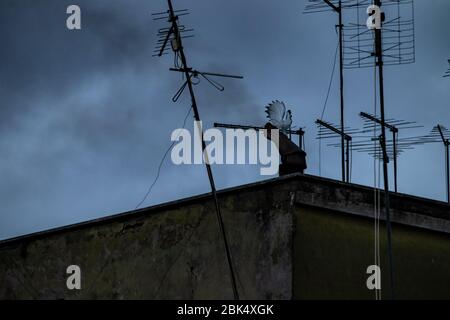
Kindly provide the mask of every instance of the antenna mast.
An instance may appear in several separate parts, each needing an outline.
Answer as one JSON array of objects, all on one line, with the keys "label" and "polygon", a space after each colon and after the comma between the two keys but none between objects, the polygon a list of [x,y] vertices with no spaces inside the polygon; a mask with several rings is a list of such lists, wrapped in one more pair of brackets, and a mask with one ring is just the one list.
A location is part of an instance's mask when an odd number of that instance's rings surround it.
[{"label": "antenna mast", "polygon": [[[344,139],[345,147],[344,151],[347,159],[345,164],[346,166],[346,174],[344,178],[343,182],[350,183],[350,146],[352,138],[348,133],[355,133],[355,131],[348,130],[347,133],[337,128],[337,126],[319,119],[317,119],[316,124],[319,129],[319,131],[317,139],[326,139],[336,137],[336,136],[341,138],[341,142]],[[346,129],[348,128],[343,128]]]},{"label": "antenna mast", "polygon": [[[358,21],[347,28],[348,34],[344,34],[344,56],[345,66],[349,68],[378,67],[380,115],[379,122],[381,133],[379,140],[382,151],[385,206],[388,252],[388,258],[390,279],[391,299],[395,299],[392,247],[392,232],[390,212],[390,203],[388,169],[389,162],[386,139],[386,118],[384,92],[384,65],[397,65],[415,62],[414,17],[414,8],[412,0],[385,0],[386,9],[393,7],[385,13],[381,9],[382,4],[381,0],[373,0],[374,8],[369,6],[371,2],[363,0],[353,0],[353,7],[357,9]],[[370,14],[380,25],[372,27],[373,33],[368,28],[366,18],[361,24],[359,10],[362,9],[367,13],[371,7]],[[410,16],[405,18],[406,13],[400,11],[403,5],[410,5]],[[391,17],[386,21],[388,13]]]},{"label": "antenna mast", "polygon": [[[381,135],[379,140],[383,154],[383,168],[386,222],[388,243],[388,253],[390,274],[391,298],[394,299],[394,284],[392,250],[392,238],[390,216],[389,186],[387,165],[389,160],[386,148],[386,124],[383,70],[385,65],[396,65],[412,63],[415,61],[414,16],[413,0],[384,0],[384,6],[391,17],[385,21],[386,14],[380,10],[382,4],[380,0],[347,0],[343,1],[331,0],[308,0],[311,4],[306,7],[306,11],[313,12],[329,11],[331,7],[339,5],[341,9],[355,9],[357,14],[357,22],[343,26],[343,69],[370,67],[378,67],[380,106],[380,119]],[[370,15],[374,15],[380,24],[374,28],[368,28],[367,15],[368,8],[372,8]],[[400,9],[409,5],[411,9],[410,14]],[[377,6],[380,12],[375,12],[373,5]],[[364,21],[359,21],[362,16]]]},{"label": "antenna mast", "polygon": [[175,95],[172,100],[177,101],[186,87],[188,88],[191,100],[191,104],[194,114],[194,118],[201,138],[202,150],[205,161],[206,168],[214,201],[217,219],[224,246],[231,279],[233,294],[235,300],[239,300],[239,296],[237,288],[236,280],[231,253],[223,220],[218,199],[214,178],[211,168],[206,150],[206,146],[203,135],[203,130],[200,123],[200,117],[193,87],[192,77],[197,78],[201,76],[220,91],[223,91],[224,87],[212,80],[208,76],[222,77],[242,79],[242,76],[236,76],[202,72],[191,69],[188,65],[183,46],[182,41],[186,36],[182,36],[183,32],[191,31],[179,26],[178,23],[178,16],[187,14],[185,10],[174,10],[171,0],[167,0],[169,11],[153,15],[159,16],[154,20],[167,19],[171,23],[171,27],[167,29],[160,29],[158,34],[161,38],[159,41],[160,47],[157,48],[158,56],[163,55],[167,49],[167,45],[169,42],[176,56],[178,56],[182,65],[170,69],[171,71],[180,72],[184,75],[186,81],[181,87]]},{"label": "antenna mast", "polygon": [[[338,23],[337,27],[339,31],[339,50],[340,72],[340,119],[341,153],[341,162],[342,182],[349,182],[349,162],[348,153],[346,153],[345,127],[344,114],[344,77],[343,73],[344,69],[344,62],[343,39],[343,19],[342,14],[343,8],[341,0],[338,1],[337,5],[329,0],[323,0],[323,2],[338,14]],[[305,13],[312,13],[326,11],[323,7],[326,6],[322,3],[316,3],[321,0],[310,0],[311,4],[307,5]]]},{"label": "antenna mast", "polygon": [[[450,155],[449,153],[450,139],[443,134],[445,133],[443,132],[448,133],[448,129],[445,128],[439,125],[437,127],[439,131],[442,140],[445,146],[446,150],[446,176],[447,196],[447,201],[450,205]],[[446,72],[443,77],[450,77],[450,67]],[[448,63],[450,66],[450,60],[449,58]]]},{"label": "antenna mast", "polygon": [[[379,74],[379,84],[380,106],[381,128],[381,133],[380,142],[383,153],[383,172],[384,182],[385,204],[386,223],[388,247],[389,268],[390,276],[391,299],[395,299],[393,267],[392,246],[392,230],[390,216],[390,203],[389,190],[388,167],[389,160],[387,156],[386,143],[385,111],[384,98],[383,60],[383,50],[382,37],[383,19],[380,20],[380,28],[375,28],[375,47],[376,65],[378,66]],[[374,4],[381,8],[381,0],[375,0]]]},{"label": "antenna mast", "polygon": [[450,141],[450,132],[447,128],[443,126],[438,124],[438,125],[434,127],[429,137],[431,139],[430,142],[436,142],[436,138],[438,142],[442,142],[445,148],[445,159],[446,165],[445,163],[446,189],[446,193],[447,201],[450,205],[450,157],[449,153]]}]

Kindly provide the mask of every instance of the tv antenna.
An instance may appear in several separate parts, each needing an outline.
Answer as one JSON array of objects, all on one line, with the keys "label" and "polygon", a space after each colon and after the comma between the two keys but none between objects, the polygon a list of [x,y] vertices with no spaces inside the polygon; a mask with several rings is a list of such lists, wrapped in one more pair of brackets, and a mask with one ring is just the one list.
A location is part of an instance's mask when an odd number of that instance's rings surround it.
[{"label": "tv antenna", "polygon": [[[373,132],[380,126],[384,126],[392,134],[391,139],[387,138],[386,142],[386,156],[388,160],[393,159],[394,183],[394,191],[398,193],[398,172],[397,159],[400,154],[409,149],[413,149],[413,146],[417,144],[424,144],[427,140],[423,137],[407,137],[399,139],[399,130],[408,129],[419,128],[423,127],[414,122],[391,119],[387,119],[383,123],[380,118],[365,112],[361,112],[360,115],[364,122],[363,132]],[[372,156],[380,160],[383,160],[383,153],[373,149],[373,140],[363,140],[353,143],[354,150],[361,152],[367,152]]]},{"label": "tv antenna", "polygon": [[[415,63],[415,42],[414,11],[413,0],[383,0],[383,6],[384,12],[380,12],[382,28],[374,30],[379,30],[381,34],[381,42],[382,46],[379,49],[374,43],[377,39],[368,27],[366,10],[372,1],[354,1],[357,15],[357,21],[350,23],[344,27],[344,68],[349,69],[371,67],[378,65],[378,61],[374,61],[373,57],[383,56],[383,66]],[[381,8],[381,0],[375,0],[373,4]],[[372,17],[377,13],[372,11]]]},{"label": "tv antenna", "polygon": [[229,269],[234,298],[238,301],[239,297],[231,253],[223,220],[218,199],[214,178],[209,161],[203,134],[203,130],[200,124],[200,118],[193,85],[198,84],[200,77],[206,80],[218,90],[223,91],[224,87],[214,80],[209,77],[216,77],[242,79],[244,77],[215,73],[198,71],[188,66],[187,59],[185,55],[182,40],[185,38],[192,37],[192,29],[188,29],[179,23],[179,17],[189,14],[188,9],[174,10],[171,0],[167,0],[168,6],[168,11],[152,14],[155,20],[165,20],[171,25],[167,28],[159,29],[158,34],[159,40],[155,51],[157,56],[161,56],[167,53],[170,48],[173,52],[175,57],[174,64],[174,68],[170,68],[171,71],[178,72],[182,74],[186,80],[171,100],[176,102],[187,86],[191,100],[191,106],[194,113],[194,117],[202,144],[202,149],[215,207],[217,219],[223,242]]},{"label": "tv antenna", "polygon": [[[318,130],[318,134],[317,139],[321,140],[326,139],[330,139],[338,137],[345,141],[345,165],[346,169],[345,170],[346,174],[344,178],[344,182],[349,183],[351,179],[350,174],[350,151],[352,140],[351,134],[360,132],[357,130],[353,130],[345,126],[345,131],[338,128],[338,126],[332,123],[326,122],[317,118],[316,123]],[[339,144],[335,145],[338,146]]]},{"label": "tv antenna", "polygon": [[428,142],[442,142],[445,148],[445,166],[446,186],[446,191],[447,201],[450,205],[450,161],[449,156],[450,136],[450,132],[447,128],[439,124],[433,128],[430,135],[428,136],[431,140]]},{"label": "tv antenna", "polygon": [[343,45],[343,8],[347,7],[348,5],[346,0],[341,1],[327,0],[309,0],[309,4],[306,5],[304,13],[315,13],[327,11],[333,11],[338,14],[338,25],[336,25],[339,31],[339,44],[340,88],[340,129],[339,129],[341,140],[341,164],[342,180],[343,182],[348,181],[349,174],[348,169],[348,158],[346,166],[345,152],[346,146],[345,136],[344,103],[344,81],[343,68],[344,64]]},{"label": "tv antenna", "polygon": [[[338,1],[326,0],[310,0],[311,4],[306,8],[306,12],[319,12],[333,10],[339,13],[339,37],[341,57],[340,56],[341,69],[348,69],[370,67],[378,67],[381,134],[379,139],[383,153],[383,170],[387,235],[391,294],[391,298],[395,298],[394,289],[393,265],[392,252],[392,231],[390,217],[389,184],[388,175],[388,158],[386,144],[385,108],[383,71],[385,65],[395,65],[411,63],[415,62],[414,15],[413,0],[384,0],[383,5],[384,13],[381,9],[382,5],[381,0],[342,0]],[[357,21],[346,26],[342,25],[342,12],[343,8],[355,9]],[[341,128],[344,128],[343,119],[343,108],[341,104]],[[366,13],[369,12],[369,19],[371,19],[371,26]],[[341,147],[343,151],[344,146],[342,141]]]},{"label": "tv antenna", "polygon": [[[390,281],[391,299],[395,299],[392,249],[392,232],[390,212],[388,165],[389,160],[387,150],[385,105],[384,94],[384,66],[405,64],[415,62],[414,17],[414,8],[412,0],[384,0],[383,10],[381,0],[375,0],[371,2],[367,0],[353,0],[357,14],[357,23],[350,23],[348,27],[344,29],[344,59],[346,68],[378,67],[379,95],[380,112],[379,125],[381,129],[379,140],[382,151],[385,207]],[[369,19],[366,15],[369,11]]]}]

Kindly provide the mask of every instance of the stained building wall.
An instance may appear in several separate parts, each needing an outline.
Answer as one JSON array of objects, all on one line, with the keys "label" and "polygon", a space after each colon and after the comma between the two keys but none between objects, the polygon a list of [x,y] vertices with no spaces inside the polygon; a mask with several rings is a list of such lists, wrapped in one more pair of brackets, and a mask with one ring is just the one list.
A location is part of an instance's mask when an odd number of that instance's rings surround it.
[{"label": "stained building wall", "polygon": [[[367,288],[367,267],[375,264],[375,210],[374,203],[379,202],[381,206],[378,211],[381,215],[379,236],[380,242],[381,294],[383,298],[391,298],[385,222],[384,197],[383,193],[367,187],[347,185],[340,182],[305,177],[299,180],[295,190],[294,203],[293,292],[293,299],[375,299],[375,293]],[[394,297],[398,299],[450,299],[450,206],[446,203],[414,197],[397,193],[390,193],[390,212],[392,224],[392,247],[394,282]]]},{"label": "stained building wall", "polygon": [[[0,242],[0,298],[50,299],[99,298],[128,299],[229,299],[233,297],[223,246],[218,228],[213,204],[208,195],[201,196],[51,231]],[[240,295],[244,299],[374,299],[374,292],[366,288],[366,268],[374,263],[374,189],[303,175],[293,175],[220,192],[219,197],[230,242]],[[401,299],[428,298],[450,299],[450,209],[448,204],[392,193],[393,248],[396,296]],[[73,264],[80,265],[82,272],[82,290],[69,291],[66,286],[66,267]],[[386,234],[381,221],[382,297],[389,297],[388,270],[386,256]]]},{"label": "stained building wall", "polygon": [[[207,197],[199,197],[194,199],[97,222],[73,227],[46,234],[34,236],[0,244],[0,298],[5,299],[175,299],[232,299],[233,295],[222,241],[219,232],[213,204]],[[230,241],[240,294],[243,299],[290,299],[292,294],[292,231],[292,214],[286,206],[287,202],[279,195],[285,195],[285,186],[279,185],[271,190],[263,189],[228,193],[220,197],[225,223]],[[80,266],[82,278],[82,289],[70,291],[66,286],[66,267],[73,264]]]},{"label": "stained building wall", "polygon": [[[375,292],[367,289],[366,282],[369,276],[366,272],[368,266],[375,264],[374,223],[373,219],[358,217],[317,209],[302,210],[300,207],[296,212],[294,258],[294,268],[293,287],[295,299],[375,299]],[[395,224],[392,232],[394,283],[394,294],[396,299],[450,299],[450,236],[444,233],[429,231],[424,229]],[[381,272],[381,296],[385,299],[391,297],[386,239],[386,230],[381,222],[380,230]]]}]

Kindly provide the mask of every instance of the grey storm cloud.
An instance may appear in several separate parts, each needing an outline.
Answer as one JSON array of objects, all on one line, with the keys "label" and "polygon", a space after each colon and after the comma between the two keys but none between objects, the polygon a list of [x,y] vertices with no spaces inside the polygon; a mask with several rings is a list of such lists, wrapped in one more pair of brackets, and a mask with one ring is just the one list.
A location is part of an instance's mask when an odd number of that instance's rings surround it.
[{"label": "grey storm cloud", "polygon": [[[2,204],[0,215],[0,239],[133,209],[145,194],[154,177],[161,158],[169,145],[171,131],[180,127],[190,106],[189,96],[185,93],[177,104],[170,99],[183,82],[179,74],[168,71],[173,65],[173,56],[152,57],[158,28],[165,27],[164,22],[153,21],[151,13],[167,10],[165,0],[79,0],[75,1],[53,0],[2,0],[0,4],[0,114],[0,197]],[[204,80],[195,86],[201,115],[206,128],[217,122],[263,125],[265,121],[264,106],[273,99],[284,100],[293,110],[295,124],[307,130],[308,173],[318,174],[318,151],[314,121],[321,113],[330,75],[337,39],[334,29],[336,18],[333,14],[303,15],[304,1],[174,0],[176,8],[190,8],[191,15],[181,17],[184,24],[195,29],[195,37],[185,41],[189,64],[202,71],[244,75],[244,80],[217,79],[226,89],[220,93]],[[416,0],[416,64],[405,67],[394,67],[386,71],[387,95],[391,116],[426,122],[425,132],[439,119],[449,122],[449,85],[441,77],[450,54],[448,13],[450,4],[447,0],[420,1]],[[209,191],[204,166],[175,166],[167,158],[162,169],[160,179],[144,206]],[[418,164],[429,160],[429,154],[441,155],[438,145],[401,158],[402,191],[438,198],[442,198],[438,181],[441,166],[438,157],[428,169],[417,170]],[[369,71],[346,72],[348,119],[351,126],[359,126],[358,111],[371,111],[373,96],[373,73]],[[214,170],[219,188],[262,180],[257,166],[214,166]],[[322,174],[339,179],[339,150],[322,145]],[[372,185],[368,156],[356,154],[354,160],[354,181]],[[66,7],[71,4],[79,4],[82,14],[82,30],[70,31],[66,28]],[[338,122],[338,85],[335,78],[325,116],[331,121]],[[416,171],[416,178],[435,186],[426,190],[414,183],[411,171]],[[422,108],[433,104],[433,113]],[[192,116],[186,126],[192,130]]]}]

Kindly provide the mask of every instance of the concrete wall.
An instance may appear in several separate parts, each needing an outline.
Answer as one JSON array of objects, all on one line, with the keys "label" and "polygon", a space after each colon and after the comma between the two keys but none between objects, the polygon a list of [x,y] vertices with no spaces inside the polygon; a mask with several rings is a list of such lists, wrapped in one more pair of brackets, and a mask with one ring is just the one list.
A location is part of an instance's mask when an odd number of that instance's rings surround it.
[{"label": "concrete wall", "polygon": [[[233,297],[222,241],[219,233],[213,204],[208,195],[189,199],[38,234],[0,242],[0,298],[50,299],[97,298],[130,299],[229,299]],[[308,176],[294,175],[223,191],[219,196],[237,273],[239,293],[243,299],[374,299],[374,293],[366,288],[366,268],[374,263],[374,226],[373,217],[374,189]],[[396,296],[402,299],[427,298],[450,298],[450,208],[448,204],[392,193],[393,246]],[[73,264],[80,265],[82,272],[82,290],[69,291],[66,286],[66,267]],[[389,294],[385,230],[381,227],[382,253],[382,295],[386,298]]]},{"label": "concrete wall", "polygon": [[[327,210],[298,207],[295,214],[294,263],[293,289],[295,299],[375,299],[374,291],[367,290],[366,283],[368,276],[366,272],[367,267],[374,264],[374,220],[366,218],[353,216]],[[450,235],[402,225],[393,224],[394,289],[396,299],[450,299]],[[382,298],[390,298],[389,273],[386,246],[386,229],[380,226],[381,252],[381,268]]]},{"label": "concrete wall", "polygon": [[[110,299],[232,299],[233,297],[225,255],[212,203],[204,196],[195,199],[110,219],[17,240],[0,244],[0,298],[5,299]],[[285,196],[285,186],[279,185],[271,190],[262,189],[227,194],[220,197],[237,274],[239,292],[243,299],[290,299],[292,295],[292,217]],[[73,264],[79,265],[82,271],[82,290],[69,291],[66,286],[66,267]]]},{"label": "concrete wall", "polygon": [[[339,182],[309,177],[298,179],[295,189],[293,270],[293,299],[375,299],[374,291],[367,290],[366,281],[368,277],[366,271],[368,266],[375,264],[374,251],[374,205],[376,193],[372,188],[343,184]],[[395,297],[399,299],[450,299],[450,206],[445,203],[399,194],[390,193],[391,209],[394,282]],[[389,274],[384,216],[384,209],[380,208],[382,220],[380,224],[382,297],[390,298]],[[382,205],[385,199],[381,192],[379,200]]]}]

